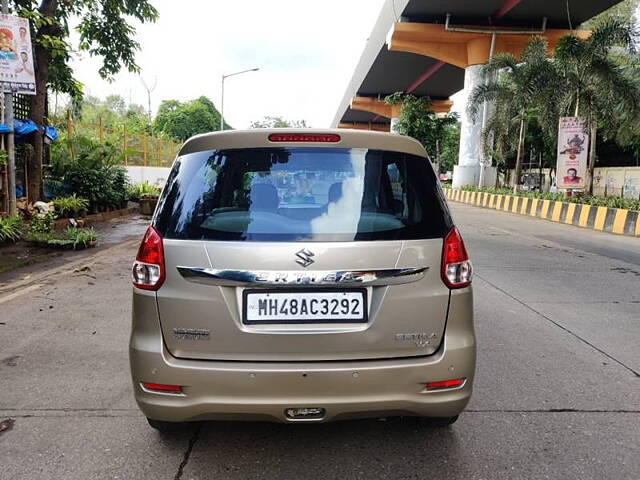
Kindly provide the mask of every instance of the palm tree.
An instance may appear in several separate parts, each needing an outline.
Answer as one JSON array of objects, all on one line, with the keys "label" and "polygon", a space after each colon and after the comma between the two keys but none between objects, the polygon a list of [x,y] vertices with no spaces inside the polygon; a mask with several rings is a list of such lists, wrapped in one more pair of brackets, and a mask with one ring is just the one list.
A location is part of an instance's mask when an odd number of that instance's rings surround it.
[{"label": "palm tree", "polygon": [[547,44],[545,39],[538,37],[532,37],[523,50],[519,61],[511,54],[503,53],[495,55],[481,70],[485,83],[476,87],[471,93],[467,110],[472,118],[476,118],[485,101],[493,104],[492,112],[483,132],[485,151],[490,150],[494,141],[498,146],[498,150],[509,150],[517,131],[516,162],[514,192],[518,191],[524,154],[524,147],[527,130],[527,118],[531,111],[537,108],[543,91],[548,88],[555,76],[554,70],[546,58]]},{"label": "palm tree", "polygon": [[622,60],[634,53],[636,32],[632,23],[620,17],[612,17],[601,21],[593,30],[591,36],[584,40],[574,35],[568,35],[560,39],[555,49],[553,65],[557,76],[554,87],[544,99],[549,110],[557,110],[557,116],[585,117],[590,136],[589,163],[588,167],[590,179],[589,193],[593,191],[593,174],[596,158],[596,136],[599,124],[614,133],[622,126],[628,127],[628,122],[635,122],[639,115],[640,99],[639,84],[628,73]]}]

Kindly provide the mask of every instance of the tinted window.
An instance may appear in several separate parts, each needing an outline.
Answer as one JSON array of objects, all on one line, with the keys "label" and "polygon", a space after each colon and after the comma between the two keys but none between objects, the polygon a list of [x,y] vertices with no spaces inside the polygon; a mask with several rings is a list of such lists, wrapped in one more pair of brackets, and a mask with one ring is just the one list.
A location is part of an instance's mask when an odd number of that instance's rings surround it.
[{"label": "tinted window", "polygon": [[265,148],[199,152],[180,157],[175,164],[166,185],[154,225],[164,237],[178,239],[239,240],[254,241],[339,241],[431,238],[444,236],[451,223],[434,172],[428,160],[402,153],[361,149],[305,148]]}]

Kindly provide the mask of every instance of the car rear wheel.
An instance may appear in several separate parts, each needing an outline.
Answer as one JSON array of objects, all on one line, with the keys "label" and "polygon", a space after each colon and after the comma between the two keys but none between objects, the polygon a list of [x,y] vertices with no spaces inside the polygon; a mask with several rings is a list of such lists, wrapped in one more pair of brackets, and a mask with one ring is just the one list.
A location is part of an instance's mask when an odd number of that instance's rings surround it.
[{"label": "car rear wheel", "polygon": [[146,418],[150,426],[155,429],[162,433],[166,433],[175,432],[183,430],[187,427],[187,423],[176,422],[172,422],[150,419],[152,418]]},{"label": "car rear wheel", "polygon": [[456,416],[446,417],[424,417],[420,418],[420,424],[430,428],[443,428],[448,426],[456,422],[459,417],[457,414]]}]

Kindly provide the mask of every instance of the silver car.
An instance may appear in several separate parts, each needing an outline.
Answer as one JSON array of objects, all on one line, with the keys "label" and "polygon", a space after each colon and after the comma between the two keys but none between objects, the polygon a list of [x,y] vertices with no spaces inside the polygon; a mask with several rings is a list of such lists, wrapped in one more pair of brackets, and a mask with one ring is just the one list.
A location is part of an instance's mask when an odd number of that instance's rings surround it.
[{"label": "silver car", "polygon": [[255,130],[202,134],[186,142],[174,164],[133,266],[133,318],[130,345],[130,362],[136,401],[152,426],[162,431],[174,429],[184,422],[221,419],[293,422],[320,422],[363,417],[406,416],[424,417],[429,424],[443,426],[454,422],[468,403],[472,390],[476,355],[471,284],[472,268],[462,238],[453,223],[435,173],[423,147],[414,139],[392,134],[345,130]]}]

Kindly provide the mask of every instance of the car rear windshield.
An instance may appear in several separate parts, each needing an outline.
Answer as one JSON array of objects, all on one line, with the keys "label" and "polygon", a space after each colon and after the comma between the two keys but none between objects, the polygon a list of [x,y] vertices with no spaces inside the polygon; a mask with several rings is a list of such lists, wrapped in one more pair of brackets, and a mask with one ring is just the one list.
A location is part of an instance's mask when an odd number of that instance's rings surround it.
[{"label": "car rear windshield", "polygon": [[427,159],[403,153],[363,149],[317,148],[255,148],[196,152],[179,157],[174,165],[161,198],[154,226],[162,236],[173,239],[255,241],[350,241],[416,239],[443,237],[450,227],[451,220],[432,166]]}]

